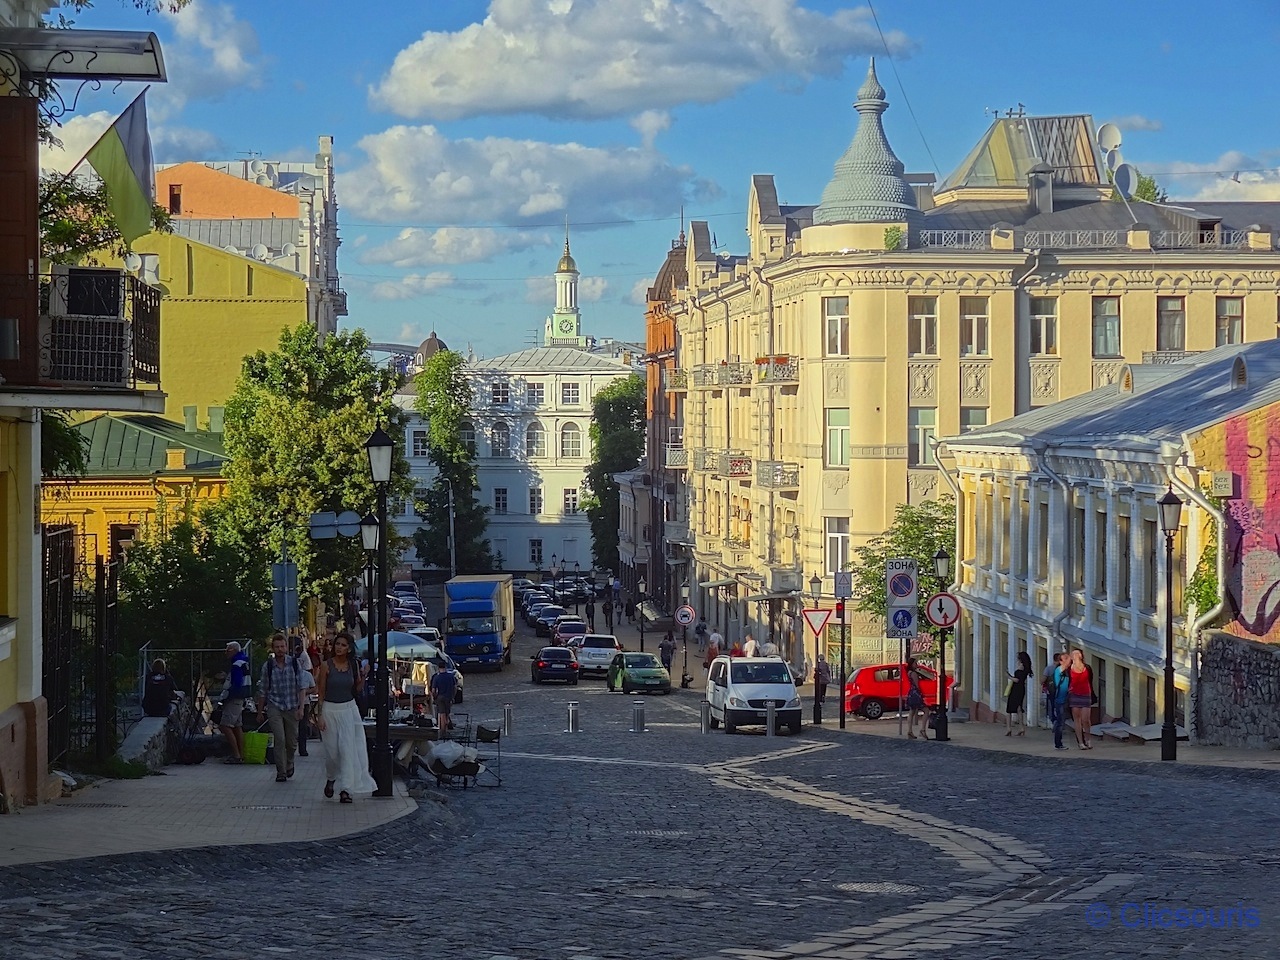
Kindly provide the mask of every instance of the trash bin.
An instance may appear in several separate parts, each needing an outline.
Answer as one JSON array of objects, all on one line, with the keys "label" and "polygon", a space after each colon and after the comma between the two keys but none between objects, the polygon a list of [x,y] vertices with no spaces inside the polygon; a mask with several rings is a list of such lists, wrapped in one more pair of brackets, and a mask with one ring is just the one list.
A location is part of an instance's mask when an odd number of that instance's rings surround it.
[{"label": "trash bin", "polygon": [[939,704],[933,707],[931,716],[928,722],[929,728],[935,731],[934,739],[938,741],[949,741],[948,728],[949,722],[946,709],[944,705]]}]

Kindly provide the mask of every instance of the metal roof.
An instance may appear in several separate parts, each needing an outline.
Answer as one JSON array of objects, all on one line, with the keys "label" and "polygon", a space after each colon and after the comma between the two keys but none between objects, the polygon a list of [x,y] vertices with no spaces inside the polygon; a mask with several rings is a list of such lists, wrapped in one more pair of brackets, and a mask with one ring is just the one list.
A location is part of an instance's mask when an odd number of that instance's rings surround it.
[{"label": "metal roof", "polygon": [[561,347],[536,347],[490,358],[470,361],[466,364],[466,369],[497,371],[558,372],[631,372],[631,366],[614,359],[578,349]]},{"label": "metal roof", "polygon": [[292,218],[213,219],[195,219],[175,217],[171,221],[174,232],[195,240],[218,247],[234,246],[245,253],[257,244],[265,245],[273,256],[279,257],[286,242],[296,244],[299,230],[299,220]]},{"label": "metal roof", "polygon": [[[152,415],[109,415],[103,414],[77,425],[76,430],[88,440],[86,455],[87,467],[86,476],[148,476],[157,474],[204,473],[218,474],[227,458],[223,444],[223,436],[206,430],[187,432],[183,425]],[[167,449],[180,448],[187,450],[185,468],[171,471],[167,466]]]}]

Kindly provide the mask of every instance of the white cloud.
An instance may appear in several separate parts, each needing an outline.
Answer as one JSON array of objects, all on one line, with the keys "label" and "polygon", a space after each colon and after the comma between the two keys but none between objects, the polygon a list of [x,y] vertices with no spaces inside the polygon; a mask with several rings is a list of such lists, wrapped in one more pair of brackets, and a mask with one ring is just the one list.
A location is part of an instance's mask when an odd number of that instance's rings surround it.
[{"label": "white cloud", "polygon": [[[1229,151],[1214,159],[1200,163],[1177,161],[1151,166],[1151,174],[1173,200],[1280,200],[1280,170],[1261,159],[1236,151]],[[1140,172],[1147,172],[1143,165],[1137,164]]]},{"label": "white cloud", "polygon": [[224,145],[220,138],[206,130],[178,126],[158,125],[152,132],[153,154],[156,163],[173,163],[191,160],[202,160],[223,153]]},{"label": "white cloud", "polygon": [[[374,104],[407,117],[446,120],[482,115],[536,113],[559,118],[596,118],[618,116],[690,102],[712,103],[733,95],[746,86],[765,79],[840,76],[848,57],[882,52],[883,46],[868,9],[843,9],[829,16],[800,7],[795,0],[598,0],[491,0],[486,19],[453,33],[430,32],[398,54],[387,74],[369,91]],[[913,43],[903,34],[893,30],[885,36],[895,55],[909,54]]]},{"label": "white cloud", "polygon": [[1114,118],[1108,122],[1117,126],[1123,131],[1146,132],[1154,132],[1163,130],[1162,121],[1137,114],[1132,114]]},{"label": "white cloud", "polygon": [[721,194],[716,184],[696,178],[691,168],[675,165],[659,152],[633,147],[589,147],[574,143],[559,144],[496,137],[450,140],[432,126],[400,126],[363,138],[358,145],[368,156],[368,163],[340,177],[339,191],[349,211],[373,220],[395,223],[422,221],[471,224],[547,225],[567,213],[577,222],[595,222],[670,214],[682,202],[711,199]]},{"label": "white cloud", "polygon": [[[525,302],[555,306],[555,276],[528,277],[525,281]],[[578,283],[578,303],[597,302],[603,298],[609,287],[608,282],[605,278],[581,276]]]},{"label": "white cloud", "polygon": [[53,132],[62,143],[62,148],[40,145],[40,169],[68,173],[72,165],[78,162],[115,120],[117,114],[107,111],[98,111],[88,114],[75,116]]},{"label": "white cloud", "polygon": [[164,13],[174,29],[175,39],[165,44],[165,59],[170,81],[157,88],[153,98],[156,118],[163,121],[179,112],[189,100],[216,100],[232,89],[243,86],[254,88],[261,86],[264,68],[257,33],[251,24],[238,19],[231,5],[210,0],[196,0],[176,13]]},{"label": "white cloud", "polygon": [[653,284],[652,279],[640,279],[635,282],[627,299],[627,302],[637,305],[647,305],[648,291]]},{"label": "white cloud", "polygon": [[402,268],[440,264],[470,263],[488,261],[499,255],[536,246],[544,246],[552,242],[548,236],[524,231],[500,230],[489,228],[444,227],[433,230],[405,228],[391,241],[363,252],[358,259],[363,264],[387,264]]},{"label": "white cloud", "polygon": [[427,274],[409,274],[399,279],[378,281],[359,281],[368,288],[369,294],[374,300],[405,300],[417,298],[441,289],[457,286],[458,282],[454,276],[446,272],[435,272]]},{"label": "white cloud", "polygon": [[642,136],[642,144],[645,149],[651,149],[658,134],[670,128],[671,124],[671,115],[665,111],[647,110],[632,118],[630,125]]}]

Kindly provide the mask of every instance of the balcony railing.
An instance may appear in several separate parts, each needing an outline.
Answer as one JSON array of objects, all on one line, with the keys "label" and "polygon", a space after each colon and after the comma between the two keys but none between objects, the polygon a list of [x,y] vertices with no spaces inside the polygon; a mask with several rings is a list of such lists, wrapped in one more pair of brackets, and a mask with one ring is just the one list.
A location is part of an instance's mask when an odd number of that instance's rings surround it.
[{"label": "balcony railing", "polygon": [[718,384],[723,385],[739,385],[748,386],[752,383],[751,365],[743,362],[722,362],[718,368]]},{"label": "balcony railing", "polygon": [[747,453],[739,451],[719,451],[716,463],[715,471],[721,476],[735,478],[747,478],[751,477],[752,459]]},{"label": "balcony railing", "polygon": [[689,451],[680,445],[667,444],[665,447],[664,460],[664,465],[669,468],[687,468],[689,464]]},{"label": "balcony railing", "polygon": [[756,482],[761,488],[786,490],[799,488],[799,465],[795,463],[772,461],[759,461],[756,465]]},{"label": "balcony railing", "polygon": [[923,248],[947,248],[971,250],[985,250],[991,247],[991,231],[965,230],[924,230],[919,232],[919,246]]},{"label": "balcony railing", "polygon": [[724,544],[726,549],[735,550],[749,550],[751,547],[751,542],[749,538],[735,535],[731,535],[724,538]]},{"label": "balcony railing", "polygon": [[118,270],[71,268],[37,280],[19,277],[0,278],[4,298],[30,296],[38,305],[39,382],[68,386],[134,389],[140,383],[158,384],[160,380],[160,290]]},{"label": "balcony railing", "polygon": [[1172,350],[1144,351],[1142,364],[1170,364],[1179,362],[1187,358],[1197,355],[1200,351]]},{"label": "balcony railing", "polygon": [[798,383],[799,375],[799,361],[797,357],[785,355],[765,356],[756,358],[755,364],[757,381],[767,383],[781,383],[785,384]]},{"label": "balcony railing", "polygon": [[692,373],[692,387],[697,388],[705,388],[717,386],[718,381],[718,365],[712,364],[699,364],[694,367]]},{"label": "balcony railing", "polygon": [[718,462],[718,452],[706,449],[697,449],[693,451],[692,467],[696,471],[710,471],[716,469]]},{"label": "balcony railing", "polygon": [[663,369],[662,382],[665,389],[670,391],[679,390],[687,390],[689,385],[689,380],[688,371],[683,369]]},{"label": "balcony railing", "polygon": [[1170,249],[1195,248],[1205,247],[1227,249],[1236,249],[1248,246],[1248,232],[1227,230],[1223,231],[1181,231],[1168,230],[1153,232],[1151,238],[1153,248]]},{"label": "balcony railing", "polygon": [[1127,232],[1118,230],[1026,230],[1023,245],[1028,248],[1043,249],[1083,249],[1114,248],[1127,244]]}]

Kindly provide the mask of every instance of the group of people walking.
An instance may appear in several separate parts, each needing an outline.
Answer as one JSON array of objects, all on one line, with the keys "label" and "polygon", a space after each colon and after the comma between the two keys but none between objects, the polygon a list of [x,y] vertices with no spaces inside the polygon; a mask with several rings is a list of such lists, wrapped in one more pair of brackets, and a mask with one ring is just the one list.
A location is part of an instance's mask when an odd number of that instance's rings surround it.
[{"label": "group of people walking", "polygon": [[[1046,713],[1052,725],[1055,749],[1064,751],[1063,735],[1067,719],[1071,718],[1077,745],[1080,749],[1092,749],[1092,711],[1098,700],[1092,668],[1087,664],[1081,647],[1055,654],[1042,677],[1041,690]],[[1029,684],[1034,673],[1030,655],[1023,650],[1017,654],[1017,666],[1009,678],[1006,688],[1006,736],[1025,736],[1027,728],[1027,705]]]}]

